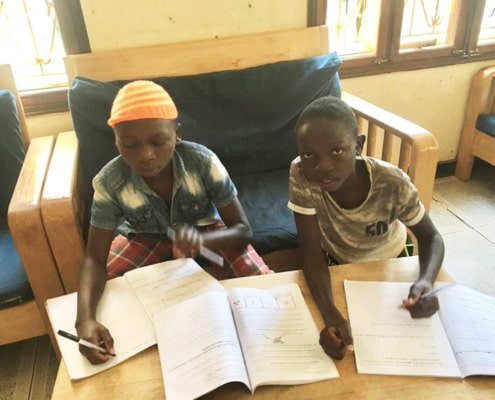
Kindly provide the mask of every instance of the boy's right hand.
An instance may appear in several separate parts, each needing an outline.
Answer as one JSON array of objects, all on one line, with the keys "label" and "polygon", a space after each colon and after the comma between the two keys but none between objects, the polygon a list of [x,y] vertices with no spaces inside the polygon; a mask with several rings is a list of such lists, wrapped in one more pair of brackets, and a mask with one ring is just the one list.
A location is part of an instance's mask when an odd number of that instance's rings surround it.
[{"label": "boy's right hand", "polygon": [[202,235],[194,226],[183,225],[176,231],[174,240],[173,241],[173,254],[175,258],[188,258],[186,257],[194,258],[198,255],[203,242],[202,239]]},{"label": "boy's right hand", "polygon": [[327,354],[333,358],[339,360],[343,358],[347,350],[351,352],[354,350],[353,345],[353,339],[350,326],[346,320],[343,320],[331,326],[327,326],[321,330],[320,335],[319,343]]},{"label": "boy's right hand", "polygon": [[87,320],[77,325],[77,332],[78,336],[88,341],[106,349],[108,353],[103,353],[98,350],[92,349],[82,345],[79,345],[79,352],[83,355],[93,364],[100,364],[105,362],[115,354],[114,341],[108,329],[97,321],[95,320]]}]

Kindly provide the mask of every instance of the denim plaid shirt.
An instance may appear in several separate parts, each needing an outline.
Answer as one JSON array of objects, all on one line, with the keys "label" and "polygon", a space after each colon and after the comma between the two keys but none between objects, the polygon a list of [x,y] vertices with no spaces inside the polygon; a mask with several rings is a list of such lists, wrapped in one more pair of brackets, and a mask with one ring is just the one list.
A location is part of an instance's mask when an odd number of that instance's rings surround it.
[{"label": "denim plaid shirt", "polygon": [[173,157],[174,181],[171,207],[148,186],[141,175],[130,168],[120,155],[116,157],[103,167],[93,180],[94,194],[91,212],[91,225],[98,228],[116,230],[127,236],[137,233],[162,236],[166,235],[168,226],[176,227],[181,224],[195,225],[200,219],[207,218],[220,219],[217,209],[226,206],[236,198],[237,191],[224,166],[215,154],[204,146],[193,142],[181,141],[176,147]]}]

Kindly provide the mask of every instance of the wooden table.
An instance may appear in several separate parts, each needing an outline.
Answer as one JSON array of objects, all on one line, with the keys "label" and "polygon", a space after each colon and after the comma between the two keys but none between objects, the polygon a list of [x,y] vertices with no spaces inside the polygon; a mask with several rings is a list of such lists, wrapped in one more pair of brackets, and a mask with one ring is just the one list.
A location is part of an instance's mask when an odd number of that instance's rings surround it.
[{"label": "wooden table", "polygon": [[[257,388],[254,396],[241,384],[234,383],[226,385],[203,397],[205,399],[283,399],[313,400],[342,399],[399,399],[403,400],[448,399],[495,399],[495,377],[471,377],[464,379],[371,375],[357,374],[353,354],[347,354],[343,360],[336,362],[340,378],[302,385],[290,386],[262,386]],[[52,400],[81,399],[164,399],[165,397],[157,346],[154,346],[117,366],[92,377],[74,382],[70,381],[64,363],[61,363],[53,391]],[[415,281],[418,271],[418,257],[410,257],[379,262],[361,263],[330,267],[334,297],[338,307],[346,317],[347,313],[343,284],[343,279],[378,281]],[[271,275],[234,279],[222,282],[226,287],[241,286],[262,288],[294,282],[298,283],[319,329],[323,326],[322,320],[307,287],[301,271],[290,271]],[[438,281],[451,281],[449,276],[443,269],[439,275]]]}]

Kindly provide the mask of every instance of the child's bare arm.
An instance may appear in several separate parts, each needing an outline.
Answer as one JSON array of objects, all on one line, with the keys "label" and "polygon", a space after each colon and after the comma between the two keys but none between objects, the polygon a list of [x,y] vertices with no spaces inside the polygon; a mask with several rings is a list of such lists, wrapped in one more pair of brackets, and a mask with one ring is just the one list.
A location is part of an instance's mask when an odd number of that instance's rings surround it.
[{"label": "child's bare arm", "polygon": [[303,254],[303,269],[306,281],[323,318],[326,327],[320,333],[320,343],[327,354],[337,359],[341,359],[345,354],[346,350],[352,350],[352,345],[353,341],[350,326],[347,321],[341,314],[336,307],[334,303],[331,287],[331,279],[326,261],[321,248],[320,239],[320,231],[316,215],[303,215],[298,213],[294,213],[295,220],[300,244]]},{"label": "child's bare arm", "polygon": [[215,250],[225,248],[240,248],[246,246],[250,241],[252,237],[252,230],[244,211],[237,197],[232,202],[225,206],[218,209],[221,218],[228,229],[204,232],[203,237],[204,245],[207,247]]},{"label": "child's bare arm", "polygon": [[408,298],[403,304],[410,312],[412,317],[416,318],[432,316],[438,309],[438,301],[436,297],[420,300],[420,296],[433,288],[433,284],[441,267],[444,256],[444,244],[443,239],[431,220],[428,214],[425,214],[419,223],[410,227],[418,242],[418,252],[420,267],[419,275],[418,279],[411,287]]},{"label": "child's bare arm", "polygon": [[226,226],[226,229],[207,231],[200,232],[193,227],[182,227],[177,232],[174,241],[174,257],[195,257],[199,252],[200,246],[204,246],[212,250],[219,250],[227,248],[241,248],[247,245],[251,239],[252,235],[251,227],[240,203],[236,197],[232,202],[218,210],[221,218]]},{"label": "child's bare arm", "polygon": [[107,274],[106,265],[110,247],[113,237],[113,231],[90,227],[84,261],[81,270],[78,294],[76,329],[79,336],[95,344],[101,344],[108,350],[107,354],[86,347],[80,346],[81,353],[87,357],[89,361],[95,364],[105,362],[110,356],[110,354],[114,354],[113,339],[106,327],[98,323],[96,319],[96,308],[100,299],[106,283]]}]

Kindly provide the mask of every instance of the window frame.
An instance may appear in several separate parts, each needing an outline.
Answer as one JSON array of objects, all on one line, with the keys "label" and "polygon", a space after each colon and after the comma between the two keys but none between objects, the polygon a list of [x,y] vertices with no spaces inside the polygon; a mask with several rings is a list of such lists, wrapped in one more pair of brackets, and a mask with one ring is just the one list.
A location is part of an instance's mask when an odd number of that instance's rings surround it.
[{"label": "window frame", "polygon": [[[491,59],[495,59],[495,42],[481,46],[476,45],[486,0],[459,0],[454,11],[457,20],[455,30],[449,34],[453,36],[453,45],[435,49],[423,49],[399,54],[399,46],[404,0],[383,0],[379,20],[378,38],[376,54],[347,56],[342,56],[344,62],[339,72],[341,78],[359,77],[393,72],[445,66]],[[78,54],[91,52],[89,41],[79,0],[53,0],[66,54]],[[67,88],[27,91],[20,93],[26,115],[42,114],[68,111]],[[326,24],[327,0],[308,0],[307,27]]]},{"label": "window frame", "polygon": [[[413,70],[495,59],[495,42],[481,46],[477,45],[484,8],[487,0],[459,0],[451,15],[455,22],[454,27],[449,34],[453,45],[439,46],[433,49],[422,49],[399,52],[404,3],[404,0],[382,0],[379,22],[376,54],[341,56],[344,62],[339,72],[341,78],[359,77],[399,71]],[[326,23],[327,0],[314,0],[320,3],[315,12],[325,14],[315,16],[315,20]]]}]

